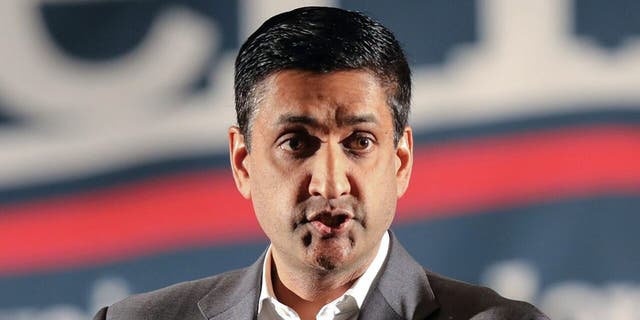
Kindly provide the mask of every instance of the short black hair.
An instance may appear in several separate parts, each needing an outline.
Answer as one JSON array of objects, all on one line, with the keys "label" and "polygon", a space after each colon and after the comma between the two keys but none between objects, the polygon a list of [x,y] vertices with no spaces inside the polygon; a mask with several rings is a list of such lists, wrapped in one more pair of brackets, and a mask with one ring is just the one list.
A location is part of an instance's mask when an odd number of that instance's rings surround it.
[{"label": "short black hair", "polygon": [[256,91],[261,82],[274,73],[285,70],[298,70],[322,73],[345,70],[363,69],[373,73],[381,82],[387,92],[387,102],[392,112],[394,124],[394,144],[398,142],[408,121],[411,96],[411,79],[410,70],[403,50],[391,31],[378,22],[361,13],[337,8],[325,7],[304,7],[276,15],[265,22],[250,36],[241,47],[235,62],[235,76],[234,83],[237,120],[241,132],[245,137],[247,148],[250,148],[250,128],[256,102]]}]

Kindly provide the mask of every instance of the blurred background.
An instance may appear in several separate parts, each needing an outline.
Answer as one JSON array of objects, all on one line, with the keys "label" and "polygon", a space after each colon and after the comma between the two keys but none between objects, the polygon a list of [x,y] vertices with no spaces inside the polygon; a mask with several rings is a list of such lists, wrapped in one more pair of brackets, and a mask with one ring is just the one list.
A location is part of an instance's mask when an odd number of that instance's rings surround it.
[{"label": "blurred background", "polygon": [[534,303],[554,319],[640,319],[640,45],[640,2],[630,0],[322,1],[279,1],[7,0],[0,2],[0,319],[80,320],[90,318],[97,309],[129,295],[251,264],[268,245],[249,204],[236,192],[228,166],[226,130],[235,121],[232,83],[233,61],[241,43],[266,17],[305,4],[337,6],[370,14],[394,31],[406,50],[413,70],[414,88],[412,119],[417,144],[411,188],[400,202],[393,230],[417,261],[438,273],[491,287],[506,296]]}]

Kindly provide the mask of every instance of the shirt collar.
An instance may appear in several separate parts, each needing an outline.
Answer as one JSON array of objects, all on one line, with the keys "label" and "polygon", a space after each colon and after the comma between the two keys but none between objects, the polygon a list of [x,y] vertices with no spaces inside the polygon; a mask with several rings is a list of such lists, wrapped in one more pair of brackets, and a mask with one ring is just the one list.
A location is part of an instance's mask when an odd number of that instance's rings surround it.
[{"label": "shirt collar", "polygon": [[[346,296],[350,296],[354,298],[357,304],[358,309],[361,308],[368,293],[377,275],[378,275],[387,256],[389,248],[389,236],[388,231],[383,234],[376,256],[363,274],[342,296],[337,298],[336,300],[342,299]],[[270,245],[266,253],[263,264],[261,289],[258,306],[258,314],[260,314],[264,300],[273,300],[277,301],[273,289],[273,285],[271,279],[271,264],[272,258]]]}]

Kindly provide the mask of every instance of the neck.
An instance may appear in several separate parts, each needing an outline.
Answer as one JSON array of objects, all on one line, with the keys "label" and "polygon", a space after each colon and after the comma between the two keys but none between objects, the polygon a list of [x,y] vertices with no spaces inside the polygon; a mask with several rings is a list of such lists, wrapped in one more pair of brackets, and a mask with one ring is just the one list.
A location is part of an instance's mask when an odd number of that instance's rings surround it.
[{"label": "neck", "polygon": [[271,273],[271,278],[275,295],[280,302],[290,307],[296,311],[302,320],[309,319],[315,319],[316,315],[323,306],[343,295],[366,270],[375,257],[377,250],[373,250],[374,254],[369,257],[361,264],[348,269],[339,271],[335,270],[329,271],[311,268],[303,269],[297,268],[289,266],[277,257],[277,253],[272,250]]},{"label": "neck", "polygon": [[303,285],[294,285],[297,284],[302,284],[303,279],[295,280],[292,282],[286,281],[286,284],[277,274],[272,277],[274,292],[279,301],[295,310],[302,320],[307,319],[314,319],[318,312],[323,306],[344,294],[352,285],[355,279],[344,283],[336,283],[332,285],[316,282],[316,284],[306,283]]}]

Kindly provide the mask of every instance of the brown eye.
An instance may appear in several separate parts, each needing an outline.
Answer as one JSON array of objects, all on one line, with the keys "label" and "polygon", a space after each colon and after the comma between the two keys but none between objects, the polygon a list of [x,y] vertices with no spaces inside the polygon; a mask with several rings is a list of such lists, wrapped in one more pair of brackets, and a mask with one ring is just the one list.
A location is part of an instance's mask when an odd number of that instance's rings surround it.
[{"label": "brown eye", "polygon": [[292,133],[284,136],[280,143],[278,147],[287,153],[296,158],[302,158],[307,157],[313,154],[318,149],[320,144],[320,140],[312,136],[307,133]]},{"label": "brown eye", "polygon": [[302,150],[304,147],[304,142],[298,137],[293,137],[289,139],[288,139],[281,144],[281,148],[287,151],[297,152],[298,151]]},{"label": "brown eye", "polygon": [[343,143],[344,147],[348,149],[355,152],[365,152],[370,150],[375,144],[375,140],[370,135],[362,133],[356,133],[347,138]]},{"label": "brown eye", "polygon": [[356,148],[359,149],[366,149],[370,146],[371,142],[371,141],[369,138],[365,137],[358,137],[356,140]]}]

